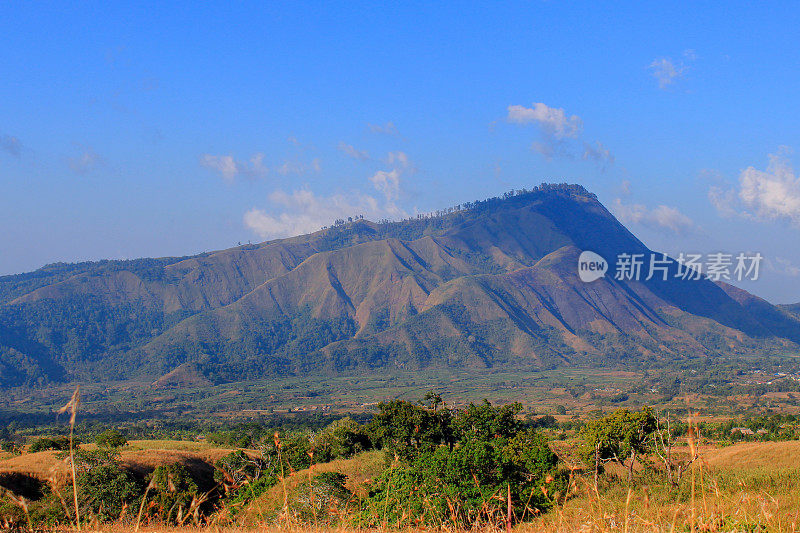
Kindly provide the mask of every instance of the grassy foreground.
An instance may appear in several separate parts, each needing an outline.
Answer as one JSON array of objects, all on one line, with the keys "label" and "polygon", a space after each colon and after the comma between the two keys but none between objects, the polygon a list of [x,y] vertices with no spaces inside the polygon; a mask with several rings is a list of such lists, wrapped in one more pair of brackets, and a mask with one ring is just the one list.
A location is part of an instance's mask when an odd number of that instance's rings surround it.
[{"label": "grassy foreground", "polygon": [[343,417],[316,431],[276,432],[253,439],[230,433],[229,446],[207,440],[131,440],[112,428],[96,435],[94,444],[81,444],[73,438],[78,391],[64,409],[71,412],[69,437],[39,437],[0,456],[0,529],[19,531],[328,531],[490,531],[547,532],[797,531],[800,520],[800,439],[768,440],[766,436],[789,436],[795,418],[776,426],[781,432],[736,427],[719,435],[750,434],[755,440],[733,444],[730,438],[708,439],[691,417],[684,426],[645,407],[638,411],[620,410],[575,426],[557,424],[553,416],[529,421],[519,416],[521,405],[470,404],[466,409],[448,409],[434,392],[416,404],[398,400],[382,403],[368,424]]},{"label": "grassy foreground", "polygon": [[[571,475],[568,491],[547,495],[557,503],[548,511],[512,528],[519,532],[586,532],[749,531],[791,532],[800,530],[800,441],[742,443],[720,448],[707,446],[679,488],[668,487],[659,479],[649,480],[646,472],[640,472],[635,484],[628,488],[620,473],[609,469],[595,489],[591,476],[578,473]],[[349,523],[345,515],[340,522],[311,523],[299,519],[292,510],[299,496],[297,488],[313,473],[340,472],[348,476],[348,485],[357,490],[385,467],[381,452],[371,451],[350,458],[317,465],[287,475],[284,484],[278,484],[251,503],[232,521],[212,520],[204,526],[168,526],[152,523],[140,524],[139,532],[191,532],[259,531],[338,532],[363,531]],[[230,450],[193,445],[198,450],[186,451],[186,443],[148,441],[131,443],[131,449],[125,451],[125,459],[132,463],[165,464],[198,457],[217,458]],[[63,462],[55,458],[51,451],[0,461],[0,470],[43,474]],[[124,519],[110,524],[84,523],[82,531],[128,532],[136,530],[133,521]],[[483,526],[481,530],[490,531],[498,528]],[[426,528],[406,527],[407,531]],[[58,528],[70,530],[75,526]]]}]

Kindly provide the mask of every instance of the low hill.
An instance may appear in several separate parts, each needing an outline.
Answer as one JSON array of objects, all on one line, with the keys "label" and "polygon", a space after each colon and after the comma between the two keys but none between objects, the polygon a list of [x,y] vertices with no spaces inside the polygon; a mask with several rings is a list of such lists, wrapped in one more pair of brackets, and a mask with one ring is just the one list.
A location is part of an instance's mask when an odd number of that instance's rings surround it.
[{"label": "low hill", "polygon": [[333,374],[444,367],[538,369],[568,365],[637,363],[668,364],[680,358],[779,352],[800,344],[800,320],[790,309],[776,307],[732,286],[677,278],[678,264],[670,260],[668,280],[618,281],[610,275],[588,284],[577,277],[577,258],[582,250],[591,250],[609,259],[623,253],[650,253],[646,246],[612,216],[591,193],[576,185],[544,185],[398,222],[375,223],[359,219],[306,235],[187,257],[52,265],[28,274],[0,277],[0,386],[33,385],[67,381],[137,379],[163,387],[228,382],[288,375]]}]

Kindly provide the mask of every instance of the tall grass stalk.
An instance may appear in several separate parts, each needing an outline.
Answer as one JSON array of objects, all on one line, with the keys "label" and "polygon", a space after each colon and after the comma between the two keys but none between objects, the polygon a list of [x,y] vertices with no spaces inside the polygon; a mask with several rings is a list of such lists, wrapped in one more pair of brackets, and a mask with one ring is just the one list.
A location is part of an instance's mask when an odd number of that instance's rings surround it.
[{"label": "tall grass stalk", "polygon": [[74,457],[74,430],[79,402],[80,402],[80,386],[77,386],[69,402],[62,407],[57,413],[61,414],[68,411],[70,412],[70,433],[69,437],[70,457],[70,461],[72,477],[73,496],[75,511],[75,527],[77,531],[81,531],[81,525],[79,512],[78,493],[75,462]]}]

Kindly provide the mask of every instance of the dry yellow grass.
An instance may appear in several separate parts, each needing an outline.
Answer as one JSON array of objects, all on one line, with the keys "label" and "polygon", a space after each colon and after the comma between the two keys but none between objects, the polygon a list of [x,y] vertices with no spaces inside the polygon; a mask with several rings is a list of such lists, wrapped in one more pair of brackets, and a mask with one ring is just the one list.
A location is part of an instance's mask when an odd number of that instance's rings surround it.
[{"label": "dry yellow grass", "polygon": [[710,467],[722,469],[738,469],[749,470],[762,468],[775,470],[782,469],[800,469],[800,441],[786,441],[784,442],[756,442],[740,443],[706,452],[704,458]]},{"label": "dry yellow grass", "polygon": [[[788,442],[742,443],[722,448],[702,447],[702,459],[694,467],[695,493],[693,498],[688,488],[677,492],[666,489],[663,485],[639,483],[630,493],[623,482],[595,492],[590,479],[575,478],[569,499],[557,495],[558,504],[549,512],[513,528],[516,533],[626,532],[631,533],[686,531],[761,531],[800,532],[800,441]],[[311,533],[357,533],[347,526],[314,528],[312,524],[274,523],[284,502],[283,485],[279,483],[251,504],[243,515],[241,527],[145,527],[142,532],[209,533],[257,531]],[[317,465],[312,468],[287,475],[286,484],[290,507],[300,484],[316,473],[336,471],[348,475],[348,489],[363,493],[365,482],[378,474],[385,464],[382,452],[366,452],[354,458]],[[122,459],[150,467],[171,462],[198,459],[213,461],[231,451],[217,448],[186,450],[167,449],[171,445],[162,441],[126,450]],[[55,464],[64,462],[56,457],[56,452],[39,452],[0,461],[0,470],[23,471],[43,471]],[[124,533],[134,530],[130,524],[95,525],[91,530]],[[691,470],[684,479],[691,480]]]},{"label": "dry yellow grass", "polygon": [[[177,463],[190,464],[212,464],[232,451],[231,449],[215,447],[211,444],[182,441],[132,441],[120,454],[122,463],[137,470],[151,470],[158,466]],[[0,460],[0,472],[13,472],[26,474],[45,481],[54,474],[67,474],[67,464],[62,452],[50,451],[34,453],[27,453],[17,456],[11,456]],[[90,450],[98,448],[93,444],[81,445],[82,449]]]},{"label": "dry yellow grass", "polygon": [[66,473],[67,469],[67,464],[63,459],[59,458],[59,452],[53,451],[44,451],[35,453],[25,453],[21,455],[0,460],[0,472],[12,472],[25,474],[44,480],[46,480],[53,472]]}]

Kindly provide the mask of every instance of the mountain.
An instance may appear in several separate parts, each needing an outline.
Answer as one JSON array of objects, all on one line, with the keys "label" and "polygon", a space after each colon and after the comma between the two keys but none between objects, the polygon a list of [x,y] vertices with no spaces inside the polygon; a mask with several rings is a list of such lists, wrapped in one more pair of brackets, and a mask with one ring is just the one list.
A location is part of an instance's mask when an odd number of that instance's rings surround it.
[{"label": "mountain", "polygon": [[800,318],[788,309],[777,307],[732,286],[676,277],[678,264],[669,260],[667,280],[617,281],[610,275],[586,284],[577,275],[578,255],[588,249],[612,261],[619,253],[652,253],[582,186],[564,185],[544,185],[402,221],[375,223],[358,218],[311,234],[186,257],[49,265],[32,273],[0,277],[0,385],[43,384],[60,381],[137,379],[169,386],[183,383],[224,382],[287,375],[348,373],[447,367],[537,369],[571,365],[659,364],[684,358],[795,349],[800,342]]}]

